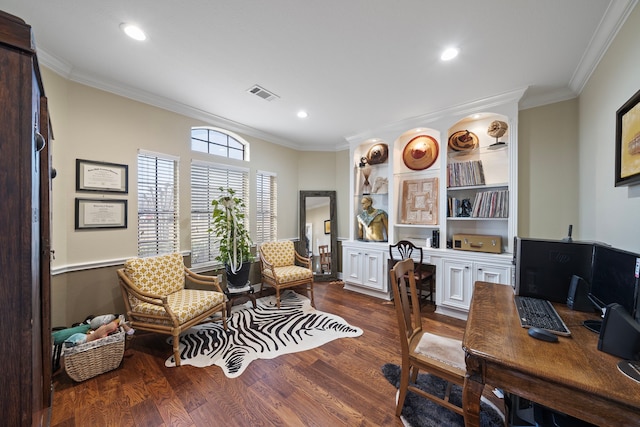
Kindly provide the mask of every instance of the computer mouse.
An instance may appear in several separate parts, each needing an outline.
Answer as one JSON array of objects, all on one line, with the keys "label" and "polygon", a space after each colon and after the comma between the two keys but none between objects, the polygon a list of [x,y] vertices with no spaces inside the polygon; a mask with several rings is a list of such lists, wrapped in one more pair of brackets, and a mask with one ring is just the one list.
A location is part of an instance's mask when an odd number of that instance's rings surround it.
[{"label": "computer mouse", "polygon": [[540,328],[532,327],[528,329],[528,334],[532,337],[541,340],[549,342],[558,342],[558,336],[546,330]]}]

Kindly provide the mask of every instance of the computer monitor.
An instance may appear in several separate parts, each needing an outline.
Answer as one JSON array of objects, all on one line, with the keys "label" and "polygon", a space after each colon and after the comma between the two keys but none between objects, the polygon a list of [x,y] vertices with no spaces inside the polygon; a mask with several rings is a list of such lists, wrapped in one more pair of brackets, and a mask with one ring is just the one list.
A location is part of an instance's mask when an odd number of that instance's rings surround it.
[{"label": "computer monitor", "polygon": [[638,254],[607,246],[596,244],[594,250],[590,288],[590,294],[606,306],[613,303],[618,303],[631,315],[637,320],[639,315],[637,311],[638,306],[637,273],[637,265],[640,261],[640,254]]},{"label": "computer monitor", "polygon": [[516,269],[515,279],[516,283],[516,294],[549,300],[566,304],[567,298],[572,276],[578,275],[590,283],[591,279],[591,264],[593,249],[593,243],[525,238],[515,237],[514,254]]}]

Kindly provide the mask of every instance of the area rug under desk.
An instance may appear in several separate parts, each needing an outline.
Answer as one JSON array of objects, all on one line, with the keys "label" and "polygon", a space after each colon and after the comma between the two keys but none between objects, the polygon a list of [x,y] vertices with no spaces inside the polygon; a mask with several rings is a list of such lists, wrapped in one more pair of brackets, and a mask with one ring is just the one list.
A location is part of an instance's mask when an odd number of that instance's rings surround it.
[{"label": "area rug under desk", "polygon": [[[464,427],[464,420],[462,416],[439,405],[427,399],[409,391],[406,396],[401,418],[405,426],[412,427]],[[493,404],[483,397],[481,401],[480,422],[480,427],[504,427],[505,422],[503,417]],[[417,380],[418,387],[428,392],[443,396],[446,385],[446,381],[426,373],[419,373]],[[384,364],[382,368],[382,372],[386,379],[397,388],[399,387],[401,367],[394,364]],[[453,384],[449,400],[460,407],[462,400],[462,390],[460,386]],[[398,397],[396,393],[396,402]]]},{"label": "area rug under desk", "polygon": [[[360,336],[363,332],[361,329],[350,325],[341,317],[314,309],[311,305],[309,299],[291,290],[285,290],[281,295],[281,308],[277,309],[275,296],[264,297],[257,300],[257,306],[254,310],[250,302],[234,308],[227,320],[228,331],[224,330],[221,322],[214,322],[195,326],[180,336],[180,350],[181,364],[202,367],[217,365],[222,368],[227,377],[238,377],[254,359],[271,359],[280,355],[312,349],[339,338]],[[172,355],[165,363],[168,368],[176,365]]]}]

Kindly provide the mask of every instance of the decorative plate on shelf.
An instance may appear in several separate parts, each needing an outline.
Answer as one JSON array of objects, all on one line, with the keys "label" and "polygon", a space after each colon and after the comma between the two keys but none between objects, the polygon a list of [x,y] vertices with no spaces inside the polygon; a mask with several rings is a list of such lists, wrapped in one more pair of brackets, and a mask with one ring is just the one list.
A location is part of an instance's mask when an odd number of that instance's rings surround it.
[{"label": "decorative plate on shelf", "polygon": [[387,144],[383,143],[377,143],[371,147],[368,151],[366,158],[368,163],[372,165],[375,164],[380,164],[386,162],[388,157],[388,148]]},{"label": "decorative plate on shelf", "polygon": [[475,149],[479,146],[479,140],[476,134],[467,130],[461,130],[454,133],[449,137],[448,144],[449,148],[455,151],[467,151]]},{"label": "decorative plate on shelf", "polygon": [[410,140],[405,147],[403,151],[403,159],[404,163],[409,169],[416,170],[421,170],[429,168],[437,159],[439,151],[439,146],[437,141],[433,137],[426,135],[419,135]]}]

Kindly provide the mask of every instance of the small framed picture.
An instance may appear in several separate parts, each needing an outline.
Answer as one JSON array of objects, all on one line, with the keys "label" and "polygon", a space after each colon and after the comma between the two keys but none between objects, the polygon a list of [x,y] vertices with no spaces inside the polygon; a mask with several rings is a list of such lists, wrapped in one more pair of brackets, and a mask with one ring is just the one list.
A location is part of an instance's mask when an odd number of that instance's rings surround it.
[{"label": "small framed picture", "polygon": [[92,229],[127,228],[127,200],[105,199],[87,199],[75,198],[75,230]]},{"label": "small framed picture", "polygon": [[329,220],[325,220],[324,223],[324,234],[330,234],[331,232],[331,221]]},{"label": "small framed picture", "polygon": [[615,187],[636,184],[640,183],[640,89],[616,112],[615,180]]},{"label": "small framed picture", "polygon": [[76,159],[76,191],[109,192],[124,193],[128,193],[128,166],[126,165],[112,163],[92,161],[81,159]]}]

